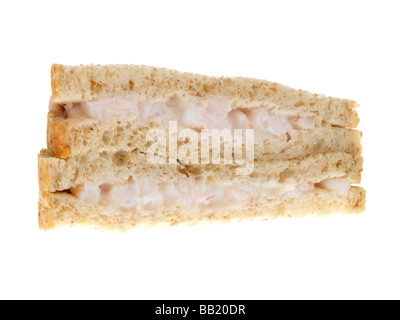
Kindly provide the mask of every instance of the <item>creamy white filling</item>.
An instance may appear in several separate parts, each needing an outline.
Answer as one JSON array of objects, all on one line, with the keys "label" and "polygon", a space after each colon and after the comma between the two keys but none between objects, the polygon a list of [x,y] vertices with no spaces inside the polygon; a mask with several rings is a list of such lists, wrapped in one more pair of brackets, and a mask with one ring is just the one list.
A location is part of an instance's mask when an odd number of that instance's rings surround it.
[{"label": "creamy white filling", "polygon": [[220,97],[214,97],[207,99],[202,99],[194,97],[176,97],[166,101],[111,100],[69,103],[64,106],[67,118],[88,118],[103,121],[118,117],[128,117],[132,116],[136,117],[139,123],[146,123],[150,122],[161,123],[166,123],[169,121],[177,121],[180,126],[190,128],[195,130],[206,129],[255,129],[255,134],[261,134],[270,133],[276,135],[281,135],[286,133],[290,129],[311,129],[315,127],[315,118],[308,116],[300,116],[296,114],[288,114],[282,111],[277,110],[274,106],[261,106],[248,109],[244,109],[236,108],[231,100]]},{"label": "creamy white filling", "polygon": [[254,204],[264,199],[272,199],[282,197],[300,197],[311,191],[317,186],[346,196],[350,188],[350,182],[343,178],[335,178],[326,180],[318,184],[308,183],[297,183],[293,181],[283,182],[274,181],[264,182],[229,182],[198,184],[192,180],[179,183],[171,182],[160,182],[153,179],[143,179],[131,180],[123,183],[105,184],[99,185],[91,183],[86,183],[71,189],[72,194],[84,201],[107,206],[112,206],[137,212],[145,210],[152,210],[162,207],[184,207],[225,206]]},{"label": "creamy white filling", "polygon": [[317,184],[317,187],[323,188],[329,191],[335,192],[346,196],[351,186],[351,182],[349,180],[341,178],[331,178],[333,179],[328,179],[321,182]]}]

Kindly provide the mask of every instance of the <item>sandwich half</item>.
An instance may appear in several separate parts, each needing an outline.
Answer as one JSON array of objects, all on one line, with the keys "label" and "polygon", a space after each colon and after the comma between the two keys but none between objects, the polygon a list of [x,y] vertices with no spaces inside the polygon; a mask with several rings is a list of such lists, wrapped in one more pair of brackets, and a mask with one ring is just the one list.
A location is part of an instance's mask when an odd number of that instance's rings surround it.
[{"label": "sandwich half", "polygon": [[[323,216],[329,214],[363,212],[365,203],[365,190],[351,185],[360,183],[362,170],[361,133],[356,130],[359,120],[356,112],[357,102],[318,95],[262,80],[243,78],[218,78],[151,67],[130,65],[74,66],[52,65],[52,95],[48,114],[47,149],[39,153],[39,223],[41,228],[48,229],[64,225],[83,224],[97,228],[126,230],[136,226],[153,225],[193,224],[203,221],[225,221],[258,218],[264,220],[278,217]],[[222,144],[217,148],[213,145],[202,154],[204,130],[232,132],[232,139],[216,139]],[[176,136],[174,153],[171,136],[148,141],[151,134],[170,131],[172,122],[175,126]],[[252,139],[235,140],[234,131],[252,132]],[[157,161],[150,161],[149,151],[156,140],[158,148]],[[230,161],[204,161],[210,152]],[[240,172],[247,159],[251,162],[250,170]],[[190,133],[190,139],[180,139],[180,131]],[[193,143],[188,156],[188,140]]]}]

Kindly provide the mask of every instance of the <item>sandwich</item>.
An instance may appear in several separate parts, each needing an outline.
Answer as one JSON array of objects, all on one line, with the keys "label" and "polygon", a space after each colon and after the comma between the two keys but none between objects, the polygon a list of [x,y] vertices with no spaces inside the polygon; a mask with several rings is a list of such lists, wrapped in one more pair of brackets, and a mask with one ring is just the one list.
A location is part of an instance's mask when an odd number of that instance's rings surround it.
[{"label": "sandwich", "polygon": [[49,105],[46,148],[38,155],[39,173],[39,225],[43,230],[61,226],[82,225],[103,229],[125,230],[138,226],[170,225],[250,219],[266,220],[281,217],[322,216],[333,214],[361,213],[365,206],[365,190],[353,185],[360,183],[362,168],[361,132],[355,129],[359,122],[356,102],[307,92],[267,81],[240,77],[219,78],[159,68],[133,65],[75,66],[53,65],[51,71],[52,94]]}]

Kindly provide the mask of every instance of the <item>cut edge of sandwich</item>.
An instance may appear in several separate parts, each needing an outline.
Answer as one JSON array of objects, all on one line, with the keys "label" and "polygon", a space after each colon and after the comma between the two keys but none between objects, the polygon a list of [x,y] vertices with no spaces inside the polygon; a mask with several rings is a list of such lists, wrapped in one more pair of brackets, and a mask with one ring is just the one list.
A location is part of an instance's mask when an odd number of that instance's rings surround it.
[{"label": "cut edge of sandwich", "polygon": [[[39,173],[39,227],[45,230],[63,226],[80,225],[94,228],[124,231],[135,227],[161,225],[193,225],[198,223],[260,219],[266,220],[284,217],[322,216],[349,213],[361,213],[365,208],[365,189],[350,185],[361,181],[362,163],[361,132],[356,130],[359,120],[356,109],[358,105],[355,101],[324,96],[262,80],[239,77],[212,77],[161,68],[132,65],[91,65],[69,66],[54,64],[51,70],[52,95],[48,117],[47,138],[48,150],[42,150],[38,157]],[[232,166],[183,165],[179,161],[177,165],[152,166],[145,162],[146,133],[153,128],[160,128],[160,122],[154,123],[153,115],[162,110],[174,107],[173,117],[186,108],[186,103],[195,105],[205,102],[212,114],[224,103],[228,112],[222,120],[229,119],[229,126],[235,128],[235,121],[245,114],[247,120],[258,119],[261,111],[277,123],[284,123],[285,131],[279,134],[268,134],[255,144],[255,169],[251,176],[238,178],[233,175]],[[141,118],[141,113],[151,113],[152,118]],[[276,131],[273,126],[267,130]]]}]

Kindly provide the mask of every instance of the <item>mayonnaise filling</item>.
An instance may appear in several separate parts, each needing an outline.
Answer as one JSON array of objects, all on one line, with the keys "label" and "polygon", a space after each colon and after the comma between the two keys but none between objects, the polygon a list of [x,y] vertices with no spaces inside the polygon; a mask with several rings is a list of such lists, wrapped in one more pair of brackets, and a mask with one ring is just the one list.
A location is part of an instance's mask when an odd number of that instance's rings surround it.
[{"label": "mayonnaise filling", "polygon": [[178,182],[160,182],[150,178],[131,180],[122,183],[104,184],[99,185],[89,182],[71,189],[72,194],[83,201],[107,206],[111,206],[139,213],[148,210],[153,210],[162,207],[199,207],[197,208],[219,206],[244,206],[258,203],[263,200],[284,197],[294,198],[301,197],[317,188],[322,188],[346,196],[350,188],[350,181],[343,178],[335,178],[326,180],[317,184],[311,183],[297,183],[293,181],[280,182],[276,181],[260,182],[242,182],[236,181],[199,184],[193,181]]},{"label": "mayonnaise filling", "polygon": [[79,103],[69,103],[64,106],[66,117],[71,118],[86,118],[104,121],[120,117],[135,117],[139,123],[145,124],[151,122],[163,124],[176,120],[180,126],[196,130],[207,129],[254,129],[256,134],[263,134],[268,133],[276,135],[283,135],[291,129],[313,129],[316,124],[315,118],[311,116],[302,116],[276,109],[276,106],[261,106],[245,109],[236,107],[231,100],[216,96],[208,99],[201,99],[197,97],[175,97],[167,101],[112,100],[77,102]]}]

